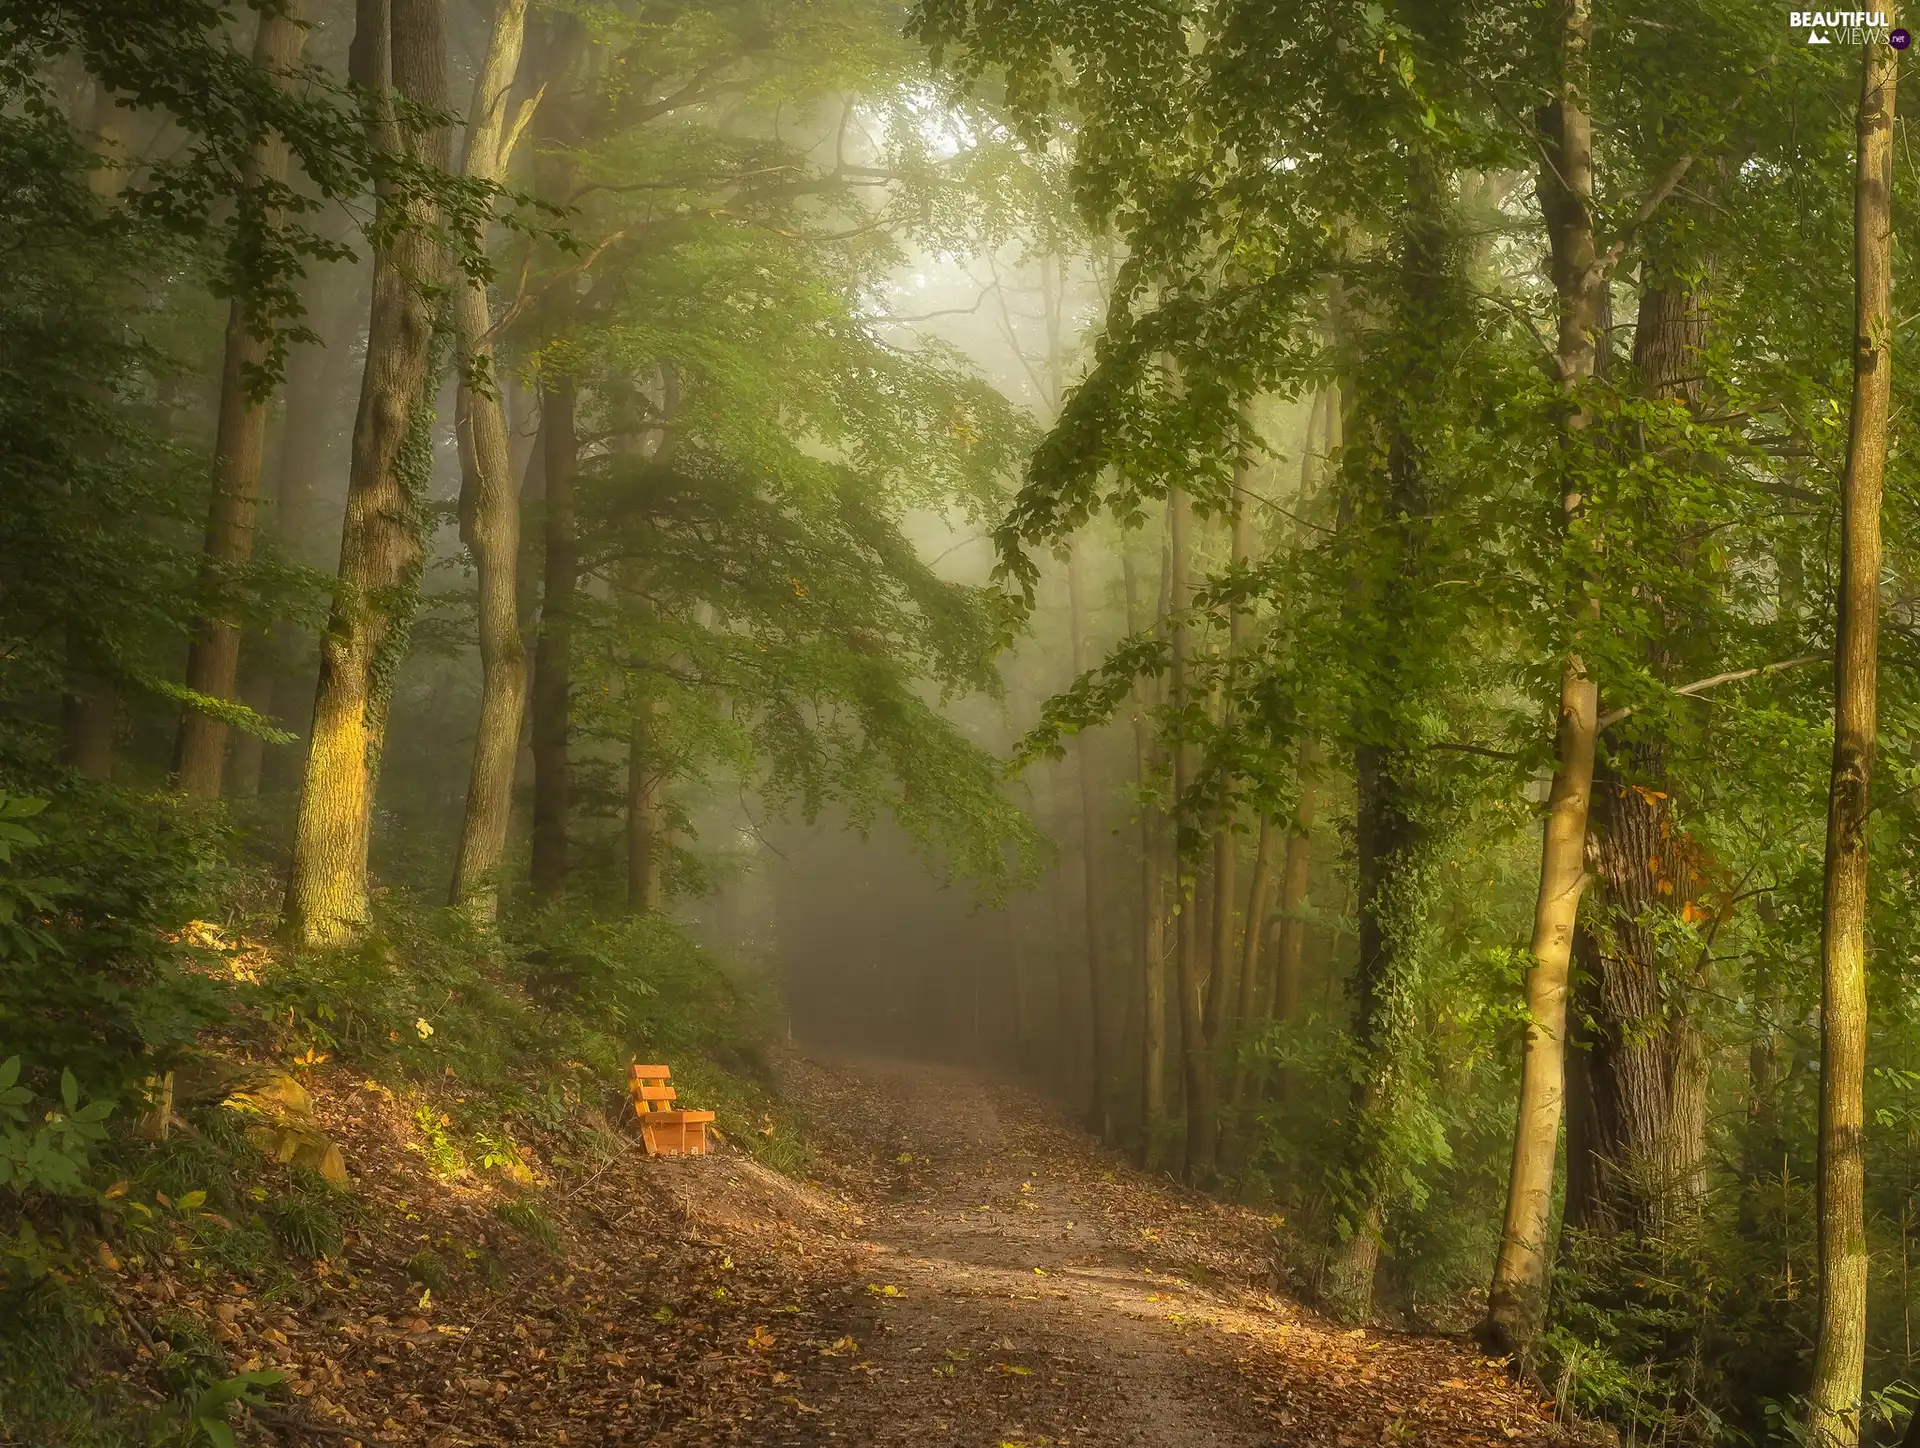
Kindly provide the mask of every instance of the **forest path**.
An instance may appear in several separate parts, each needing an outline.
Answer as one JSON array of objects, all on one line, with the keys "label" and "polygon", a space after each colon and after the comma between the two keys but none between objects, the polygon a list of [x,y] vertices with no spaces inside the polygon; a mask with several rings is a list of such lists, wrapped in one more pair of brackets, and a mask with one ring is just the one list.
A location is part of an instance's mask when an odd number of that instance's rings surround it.
[{"label": "forest path", "polygon": [[791,1085],[822,1133],[823,1176],[853,1217],[831,1322],[836,1344],[797,1376],[796,1409],[769,1441],[874,1445],[1152,1445],[1156,1448],[1261,1448],[1265,1445],[1502,1444],[1551,1442],[1551,1420],[1495,1366],[1455,1341],[1338,1327],[1271,1293],[1272,1221],[1252,1211],[1212,1201],[1136,1171],[1034,1097],[951,1069],[890,1062],[794,1070]]},{"label": "forest path", "polygon": [[1461,1342],[1335,1326],[1275,1293],[1273,1220],[1139,1173],[1048,1104],[1016,1088],[929,1065],[789,1061],[781,1067],[786,1094],[810,1116],[814,1147],[806,1180],[781,1174],[730,1147],[704,1157],[648,1159],[631,1132],[556,1135],[522,1143],[545,1175],[533,1191],[506,1189],[485,1172],[444,1170],[420,1138],[421,1102],[330,1064],[305,1075],[319,1125],[344,1148],[354,1179],[343,1251],[265,1277],[209,1260],[146,1257],[115,1279],[115,1302],[152,1333],[218,1344],[235,1369],[284,1372],[287,1391],[253,1423],[246,1441],[303,1448],[775,1448],[1105,1448],[1354,1448],[1375,1444],[1457,1448],[1552,1442],[1551,1416]]}]

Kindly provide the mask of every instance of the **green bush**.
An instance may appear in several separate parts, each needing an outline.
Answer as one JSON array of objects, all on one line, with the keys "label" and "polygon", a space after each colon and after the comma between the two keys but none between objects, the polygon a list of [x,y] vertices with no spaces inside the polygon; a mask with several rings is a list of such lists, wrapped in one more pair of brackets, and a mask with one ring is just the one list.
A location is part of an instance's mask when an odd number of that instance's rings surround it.
[{"label": "green bush", "polygon": [[19,1055],[29,1072],[69,1068],[110,1095],[124,1095],[138,1078],[161,1068],[205,1026],[223,1016],[223,997],[213,981],[190,970],[191,949],[179,942],[184,927],[232,887],[227,841],[213,819],[167,800],[143,798],[64,777],[43,781],[41,795],[23,794],[0,773],[0,1058]]}]

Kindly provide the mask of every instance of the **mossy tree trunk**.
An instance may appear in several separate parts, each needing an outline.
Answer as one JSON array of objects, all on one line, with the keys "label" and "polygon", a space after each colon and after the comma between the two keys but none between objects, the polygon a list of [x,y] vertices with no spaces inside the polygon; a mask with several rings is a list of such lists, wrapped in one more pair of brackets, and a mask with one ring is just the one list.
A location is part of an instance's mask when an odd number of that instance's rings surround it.
[{"label": "mossy tree trunk", "polygon": [[[409,434],[429,422],[438,289],[448,271],[434,204],[415,190],[402,194],[383,182],[378,198],[385,238],[376,250],[367,354],[351,448],[350,474],[335,600],[321,647],[321,665],[284,914],[290,936],[305,946],[342,943],[364,926],[368,916],[367,856],[373,796],[392,680],[404,642],[423,549],[414,468],[406,457]],[[378,147],[444,171],[449,164],[450,134],[444,125],[415,129],[396,114],[396,96],[417,114],[446,114],[443,0],[360,0],[350,68],[369,98],[368,125]]]}]

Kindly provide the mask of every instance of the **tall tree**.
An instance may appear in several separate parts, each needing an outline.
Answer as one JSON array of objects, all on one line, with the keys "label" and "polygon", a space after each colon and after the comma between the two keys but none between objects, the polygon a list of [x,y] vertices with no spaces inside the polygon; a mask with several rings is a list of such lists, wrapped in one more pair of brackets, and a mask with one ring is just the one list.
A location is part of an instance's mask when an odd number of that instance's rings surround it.
[{"label": "tall tree", "polygon": [[[1080,798],[1081,851],[1083,856],[1082,901],[1085,922],[1091,1076],[1088,1120],[1104,1139],[1111,1139],[1114,1128],[1112,1091],[1114,1056],[1109,1004],[1109,963],[1104,956],[1104,902],[1099,866],[1105,810],[1103,794],[1088,733],[1083,730],[1075,736],[1075,762]],[[1069,551],[1067,565],[1071,665],[1076,679],[1088,668],[1089,621],[1084,592],[1082,545],[1075,544]]]},{"label": "tall tree", "polygon": [[[462,463],[461,535],[476,565],[482,688],[463,823],[450,893],[452,902],[484,920],[498,913],[498,874],[506,840],[521,719],[525,700],[525,649],[518,618],[519,498],[494,342],[495,321],[483,276],[466,276],[455,284],[453,309],[462,365],[457,414]],[[491,187],[505,174],[513,146],[530,117],[531,100],[509,117],[508,102],[524,43],[528,0],[501,0],[471,104],[462,172],[468,179]]]},{"label": "tall tree", "polygon": [[[1549,797],[1526,989],[1527,1021],[1518,1116],[1505,1218],[1482,1335],[1502,1350],[1523,1345],[1538,1327],[1545,1304],[1553,1175],[1564,1100],[1568,978],[1579,902],[1588,880],[1584,856],[1597,731],[1597,689],[1575,644],[1563,666],[1557,722],[1556,761]],[[1569,525],[1581,514],[1584,484],[1571,460],[1572,445],[1587,423],[1582,391],[1594,372],[1603,270],[1598,264],[1594,233],[1592,123],[1588,112],[1593,21],[1589,0],[1556,0],[1549,50],[1555,59],[1555,97],[1541,110],[1542,156],[1539,182],[1560,315],[1555,360],[1558,382],[1568,395],[1564,422],[1570,458],[1561,492],[1562,510]],[[1575,587],[1576,629],[1593,626],[1589,610]]]},{"label": "tall tree", "polygon": [[1867,997],[1866,962],[1868,830],[1878,711],[1878,642],[1882,548],[1880,515],[1887,456],[1892,374],[1893,137],[1898,51],[1871,43],[1864,50],[1857,130],[1854,200],[1855,298],[1852,395],[1846,466],[1842,480],[1834,689],[1834,737],[1829,789],[1821,942],[1821,1049],[1817,1236],[1821,1299],[1808,1421],[1813,1443],[1849,1448],[1860,1442],[1869,1268],[1864,1206]]},{"label": "tall tree", "polygon": [[[232,613],[233,574],[253,553],[265,442],[270,328],[256,315],[250,298],[238,292],[230,303],[224,346],[211,496],[205,539],[205,585],[214,601],[212,612],[198,621],[187,659],[185,687],[211,701],[231,701],[235,693],[242,633],[240,622]],[[220,796],[229,726],[226,716],[190,704],[182,714],[175,746],[175,785],[191,799],[210,800]],[[261,12],[253,55],[255,65],[284,84],[291,80],[309,31],[302,17],[304,0]],[[288,153],[284,140],[274,131],[257,142],[248,179],[256,186],[281,182],[287,169]]]},{"label": "tall tree", "polygon": [[531,711],[534,790],[532,837],[532,887],[537,898],[552,900],[566,892],[568,868],[568,834],[571,805],[570,748],[572,701],[572,631],[579,576],[574,491],[579,449],[577,425],[578,384],[573,374],[557,373],[542,378],[540,443],[543,459],[543,581]]},{"label": "tall tree", "polygon": [[[323,641],[310,745],[284,911],[289,934],[304,945],[344,942],[366,923],[368,913],[367,858],[373,797],[393,677],[404,647],[422,555],[419,497],[431,455],[432,378],[439,288],[449,264],[439,233],[444,210],[435,197],[410,184],[403,192],[389,172],[377,190],[377,234],[367,355],[352,441],[348,492],[334,605]],[[444,174],[450,162],[443,0],[360,0],[350,70],[366,96],[366,126],[377,150]]]},{"label": "tall tree", "polygon": [[[1673,728],[1661,720],[1606,748],[1596,763],[1587,851],[1596,890],[1575,938],[1584,962],[1576,1005],[1585,1039],[1577,1041],[1586,1096],[1577,1164],[1570,1163],[1564,1218],[1575,1225],[1658,1236],[1674,1211],[1696,1202],[1706,1145],[1705,1061],[1690,1002],[1700,982],[1689,978],[1704,955],[1690,941],[1676,950],[1674,925],[1691,921],[1703,862],[1676,809],[1677,782],[1668,766]],[[1634,328],[1634,371],[1641,396],[1698,412],[1706,360],[1704,298],[1694,285],[1643,285]],[[1670,588],[1652,642],[1651,669],[1669,676],[1694,632],[1692,610]],[[1690,541],[1679,553],[1697,552]]]},{"label": "tall tree", "polygon": [[[1140,989],[1142,1010],[1141,1071],[1141,1161],[1150,1170],[1158,1168],[1166,1110],[1166,1052],[1167,1042],[1166,977],[1165,841],[1150,794],[1154,770],[1151,729],[1146,708],[1152,702],[1151,683],[1143,679],[1135,684],[1136,701],[1133,721],[1136,787],[1139,792],[1139,838],[1141,881]],[[1129,635],[1137,636],[1149,625],[1141,610],[1135,563],[1130,551],[1123,559]],[[1164,608],[1157,608],[1152,622],[1157,632],[1164,623]],[[1168,570],[1167,553],[1163,543],[1161,569],[1164,587]]]},{"label": "tall tree", "polygon": [[1205,1042],[1203,987],[1199,965],[1201,935],[1196,918],[1197,890],[1190,888],[1184,821],[1188,795],[1193,782],[1194,756],[1185,718],[1192,710],[1191,553],[1191,502],[1183,492],[1174,491],[1168,499],[1170,544],[1169,585],[1170,642],[1169,703],[1176,720],[1173,748],[1173,813],[1169,828],[1173,838],[1176,1012],[1180,1066],[1186,1104],[1185,1173],[1191,1175],[1198,1162],[1198,1144],[1207,1131],[1202,1115],[1209,1097],[1210,1069]]}]

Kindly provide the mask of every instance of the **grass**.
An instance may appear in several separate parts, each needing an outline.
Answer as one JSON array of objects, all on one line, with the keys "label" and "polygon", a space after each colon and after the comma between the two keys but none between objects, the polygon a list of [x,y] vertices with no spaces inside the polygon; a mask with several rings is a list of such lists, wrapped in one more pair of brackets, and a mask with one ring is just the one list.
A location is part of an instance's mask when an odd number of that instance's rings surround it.
[{"label": "grass", "polygon": [[524,1197],[502,1198],[493,1204],[492,1212],[496,1217],[522,1235],[550,1252],[557,1252],[560,1246],[558,1234],[550,1220],[533,1200]]}]

